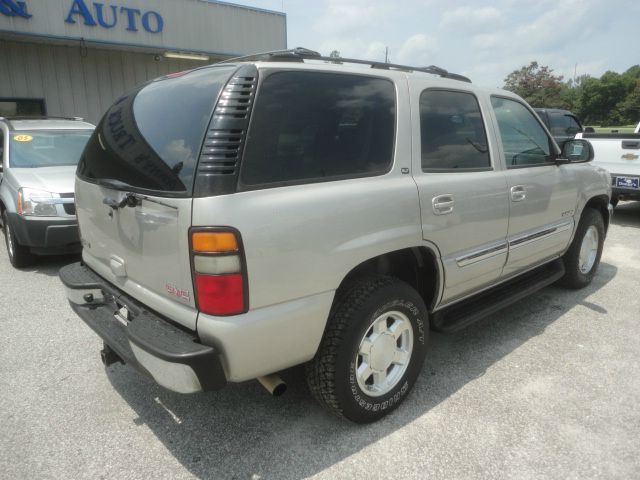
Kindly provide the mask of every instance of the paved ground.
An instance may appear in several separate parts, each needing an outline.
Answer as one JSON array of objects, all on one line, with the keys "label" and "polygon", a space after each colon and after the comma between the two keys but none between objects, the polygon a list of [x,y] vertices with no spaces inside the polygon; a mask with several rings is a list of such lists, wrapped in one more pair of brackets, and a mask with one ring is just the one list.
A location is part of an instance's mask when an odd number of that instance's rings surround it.
[{"label": "paved ground", "polygon": [[330,417],[309,398],[298,370],[291,372],[289,393],[279,399],[270,398],[256,382],[231,386],[218,393],[183,396],[166,392],[127,368],[115,365],[105,372],[98,358],[99,340],[68,308],[56,274],[60,266],[75,259],[49,260],[38,267],[17,272],[9,266],[2,243],[0,261],[0,479],[56,478],[163,479],[202,478],[272,479],[321,478],[570,478],[640,479],[640,204],[627,202],[616,210],[615,224],[611,228],[599,273],[591,287],[577,292],[551,287],[456,335],[433,335],[430,354],[414,392],[394,415],[372,426],[355,426]]}]

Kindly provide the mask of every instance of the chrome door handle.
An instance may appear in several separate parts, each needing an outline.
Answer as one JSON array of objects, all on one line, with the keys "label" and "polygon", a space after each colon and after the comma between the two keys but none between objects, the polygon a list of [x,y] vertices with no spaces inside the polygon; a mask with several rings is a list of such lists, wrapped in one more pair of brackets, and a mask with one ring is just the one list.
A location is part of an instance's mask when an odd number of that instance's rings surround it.
[{"label": "chrome door handle", "polygon": [[521,185],[517,185],[510,188],[510,197],[512,201],[517,202],[525,200],[526,196],[526,190],[525,186]]},{"label": "chrome door handle", "polygon": [[455,202],[452,194],[444,194],[434,197],[432,200],[432,207],[434,214],[439,215],[444,215],[453,212]]}]

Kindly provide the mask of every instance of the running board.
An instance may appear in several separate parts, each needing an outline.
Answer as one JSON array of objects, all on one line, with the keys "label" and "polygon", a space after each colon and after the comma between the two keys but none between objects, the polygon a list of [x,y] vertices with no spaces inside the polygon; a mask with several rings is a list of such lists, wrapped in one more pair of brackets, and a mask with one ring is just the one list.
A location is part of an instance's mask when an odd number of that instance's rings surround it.
[{"label": "running board", "polygon": [[557,281],[565,274],[564,263],[559,259],[500,284],[469,299],[436,312],[432,315],[431,326],[434,330],[447,333],[457,331],[497,311],[502,309],[543,288]]}]

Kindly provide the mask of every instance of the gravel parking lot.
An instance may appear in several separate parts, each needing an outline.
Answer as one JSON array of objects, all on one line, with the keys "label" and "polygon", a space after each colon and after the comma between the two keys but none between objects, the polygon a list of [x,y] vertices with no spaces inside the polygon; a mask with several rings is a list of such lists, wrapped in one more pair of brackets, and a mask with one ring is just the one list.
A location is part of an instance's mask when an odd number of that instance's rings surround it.
[{"label": "gravel parking lot", "polygon": [[19,271],[10,268],[3,243],[0,248],[0,477],[9,479],[56,478],[164,479],[201,478],[276,479],[317,478],[610,478],[631,479],[640,475],[640,203],[621,203],[615,212],[598,275],[591,286],[578,292],[551,286],[457,335],[432,335],[431,351],[414,391],[396,413],[376,424],[361,427],[329,417],[309,396],[299,368],[286,373],[290,390],[280,399],[271,398],[257,382],[232,385],[219,392],[186,396],[167,392],[121,364],[104,369],[99,358],[100,340],[70,310],[57,275],[58,268],[76,258],[46,259],[39,266]]}]

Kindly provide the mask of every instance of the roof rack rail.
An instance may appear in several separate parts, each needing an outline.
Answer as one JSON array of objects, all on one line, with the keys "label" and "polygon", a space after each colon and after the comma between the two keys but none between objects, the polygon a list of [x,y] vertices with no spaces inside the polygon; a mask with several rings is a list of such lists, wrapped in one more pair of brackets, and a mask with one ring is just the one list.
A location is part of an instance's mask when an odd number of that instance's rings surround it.
[{"label": "roof rack rail", "polygon": [[4,120],[11,121],[36,120],[62,120],[81,121],[85,120],[81,117],[76,117],[54,116],[48,116],[44,115],[32,116],[20,115],[22,116],[16,116],[0,117]]},{"label": "roof rack rail", "polygon": [[283,61],[302,62],[306,59],[311,60],[320,60],[337,64],[346,63],[369,65],[373,68],[390,70],[415,71],[433,74],[442,77],[471,83],[471,79],[459,74],[451,73],[444,69],[433,65],[425,67],[417,67],[405,65],[357,59],[337,57],[329,57],[323,56],[318,52],[302,47],[298,47],[293,49],[279,50],[254,54],[228,59],[218,63],[228,63],[240,61]]}]

